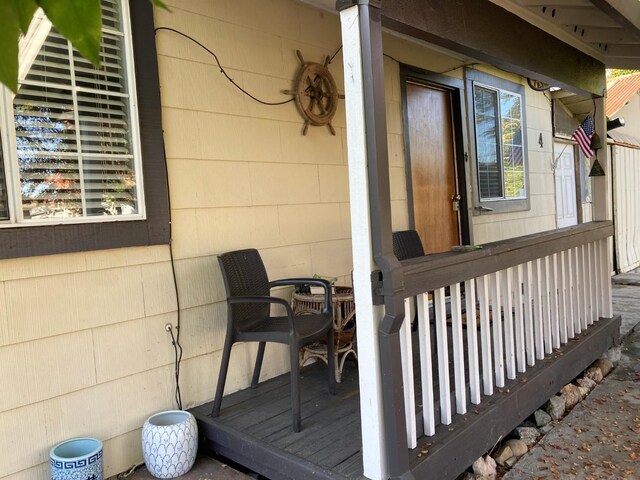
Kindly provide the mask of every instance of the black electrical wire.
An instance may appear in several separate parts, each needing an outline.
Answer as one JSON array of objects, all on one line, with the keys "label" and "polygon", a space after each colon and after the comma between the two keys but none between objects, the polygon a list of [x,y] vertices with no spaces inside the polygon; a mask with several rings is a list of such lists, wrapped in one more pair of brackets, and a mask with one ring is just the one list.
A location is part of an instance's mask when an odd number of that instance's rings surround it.
[{"label": "black electrical wire", "polygon": [[162,30],[170,31],[184,37],[193,42],[209,53],[215,60],[221,72],[227,79],[230,82],[238,89],[253,100],[264,105],[273,106],[283,105],[291,102],[296,99],[293,97],[287,100],[279,102],[272,102],[264,101],[254,96],[239,85],[230,77],[222,66],[216,54],[211,50],[201,43],[190,36],[175,29],[168,27],[157,27],[154,32]]},{"label": "black electrical wire", "polygon": [[176,300],[176,332],[175,337],[172,328],[168,330],[171,336],[175,356],[174,365],[174,370],[176,386],[175,391],[175,400],[179,410],[183,409],[180,386],[180,369],[183,351],[180,341],[180,328],[181,312],[179,296],[173,251],[173,239],[171,198],[170,193],[168,165],[166,159],[166,151],[163,137],[162,143],[165,171],[165,175],[167,191],[167,199],[169,226],[169,249],[173,283]]},{"label": "black electrical wire", "polygon": [[340,45],[333,55],[330,57],[327,63],[327,64],[331,64],[331,63],[336,56],[342,49],[342,45]]},{"label": "black electrical wire", "polygon": [[182,358],[182,348],[178,342],[179,332],[179,328],[177,325],[176,327],[177,332],[175,337],[173,331],[173,330],[169,328],[169,332],[171,336],[175,354],[175,377],[176,383],[175,396],[175,400],[179,410],[183,410],[181,394],[179,383],[180,369],[180,365]]}]

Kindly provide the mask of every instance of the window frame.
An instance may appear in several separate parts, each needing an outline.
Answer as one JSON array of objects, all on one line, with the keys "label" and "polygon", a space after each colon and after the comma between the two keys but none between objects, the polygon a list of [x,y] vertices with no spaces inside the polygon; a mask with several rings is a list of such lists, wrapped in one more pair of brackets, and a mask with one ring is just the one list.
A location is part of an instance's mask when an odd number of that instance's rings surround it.
[{"label": "window frame", "polygon": [[[151,2],[124,2],[124,8],[128,5],[130,16],[132,58],[136,88],[138,125],[141,160],[140,180],[144,202],[139,209],[147,217],[133,218],[112,218],[108,220],[90,217],[74,223],[42,224],[13,224],[0,229],[0,259],[127,247],[166,244],[170,241],[168,192],[166,162],[164,151],[158,69],[152,6]],[[2,143],[6,149],[7,139]]]},{"label": "window frame", "polygon": [[[525,211],[530,210],[529,157],[527,143],[527,131],[525,86],[490,74],[471,69],[465,69],[465,80],[467,88],[467,107],[470,133],[471,167],[473,178],[472,187],[474,204],[473,215]],[[504,91],[508,93],[519,95],[521,99],[521,115],[525,197],[515,198],[482,199],[480,195],[478,163],[477,152],[478,152],[476,131],[475,112],[475,85],[486,89],[493,90],[497,92]],[[503,119],[500,112],[499,123]],[[504,176],[502,182],[504,188]],[[502,139],[500,143],[502,148]]]}]

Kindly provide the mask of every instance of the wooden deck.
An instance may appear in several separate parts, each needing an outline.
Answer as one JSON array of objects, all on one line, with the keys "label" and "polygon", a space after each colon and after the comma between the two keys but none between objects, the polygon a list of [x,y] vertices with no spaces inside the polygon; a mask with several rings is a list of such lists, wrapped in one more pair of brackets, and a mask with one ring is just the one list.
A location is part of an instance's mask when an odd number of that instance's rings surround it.
[{"label": "wooden deck", "polygon": [[[362,479],[363,475],[361,448],[360,405],[357,366],[349,361],[344,370],[342,383],[337,385],[337,395],[328,394],[325,365],[313,365],[303,369],[301,381],[302,403],[302,432],[294,433],[291,429],[289,375],[285,374],[260,384],[256,390],[248,389],[226,396],[223,401],[220,418],[209,417],[212,402],[190,410],[198,420],[200,432],[212,450],[273,480],[325,479],[330,480]],[[542,361],[488,399],[483,397],[481,405],[470,405],[467,415],[455,415],[451,425],[439,425],[433,437],[420,437],[418,448],[408,452],[412,471],[416,478],[443,479],[454,478],[478,457],[492,447],[499,437],[510,431],[613,344],[619,333],[620,317],[602,319],[577,339],[571,341],[558,352]],[[421,399],[417,398],[418,414],[421,418]]]}]

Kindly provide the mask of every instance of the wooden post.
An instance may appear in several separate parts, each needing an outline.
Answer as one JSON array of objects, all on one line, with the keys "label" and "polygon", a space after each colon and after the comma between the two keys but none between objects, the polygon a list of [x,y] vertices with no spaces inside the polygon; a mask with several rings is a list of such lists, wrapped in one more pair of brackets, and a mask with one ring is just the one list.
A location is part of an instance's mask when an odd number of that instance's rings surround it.
[{"label": "wooden post", "polygon": [[[402,268],[392,252],[389,174],[387,152],[380,0],[338,0],[337,5],[341,19],[345,83],[351,219],[352,225],[353,276],[358,323],[358,344],[364,475],[372,479],[414,479],[409,469],[400,342],[400,330],[404,317],[404,296],[402,292]],[[378,269],[382,272],[384,307],[374,305],[372,286],[372,272]]]},{"label": "wooden post", "polygon": [[370,234],[371,230],[369,206],[369,193],[367,171],[367,157],[362,84],[362,68],[359,25],[358,18],[358,6],[341,11],[342,35],[345,78],[345,98],[348,154],[353,264],[353,283],[358,319],[357,337],[359,364],[363,366],[359,370],[359,380],[361,404],[362,429],[364,475],[375,480],[385,478],[386,467],[384,460],[385,445],[383,431],[382,390],[378,344],[378,329],[384,314],[384,307],[373,305],[371,286],[371,272],[375,269]]},{"label": "wooden post", "polygon": [[594,120],[594,127],[595,131],[600,137],[604,146],[597,151],[597,158],[606,176],[592,177],[593,197],[593,220],[612,220],[611,178],[612,172],[609,157],[609,150],[607,143],[605,105],[604,96],[594,100],[595,111]]}]

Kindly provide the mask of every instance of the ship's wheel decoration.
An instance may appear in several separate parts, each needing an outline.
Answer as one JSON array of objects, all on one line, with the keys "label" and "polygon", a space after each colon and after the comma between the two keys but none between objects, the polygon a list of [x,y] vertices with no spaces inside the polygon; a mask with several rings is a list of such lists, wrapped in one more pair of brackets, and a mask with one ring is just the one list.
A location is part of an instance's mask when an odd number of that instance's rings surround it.
[{"label": "ship's wheel decoration", "polygon": [[305,120],[303,135],[307,134],[309,125],[316,126],[327,126],[333,136],[337,135],[331,123],[337,109],[338,99],[345,99],[344,95],[338,93],[334,79],[327,67],[331,57],[326,57],[323,64],[305,61],[300,51],[296,50],[296,54],[301,64],[297,74],[294,90],[283,90],[282,93],[293,95],[298,109]]}]

